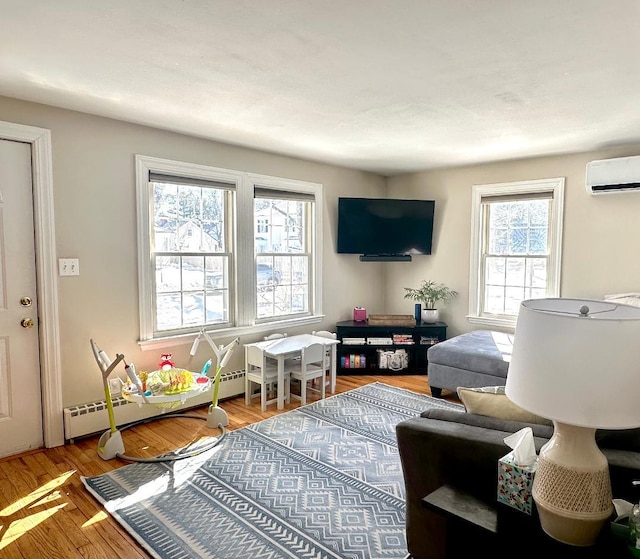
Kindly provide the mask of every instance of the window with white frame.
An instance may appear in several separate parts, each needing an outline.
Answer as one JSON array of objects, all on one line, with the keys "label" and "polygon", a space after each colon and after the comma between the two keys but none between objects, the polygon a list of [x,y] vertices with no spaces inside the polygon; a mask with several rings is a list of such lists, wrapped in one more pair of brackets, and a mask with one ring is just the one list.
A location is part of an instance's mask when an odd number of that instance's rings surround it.
[{"label": "window with white frame", "polygon": [[141,342],[180,337],[200,330],[235,335],[245,330],[267,330],[270,322],[277,322],[279,326],[318,322],[321,309],[321,295],[318,289],[321,259],[315,241],[319,231],[322,188],[317,184],[172,161],[137,155],[136,162],[138,206],[139,272]]},{"label": "window with white frame", "polygon": [[564,186],[564,178],[557,178],[488,185],[477,185],[473,186],[469,321],[490,326],[514,326],[521,302],[528,298],[559,297]]},{"label": "window with white frame", "polygon": [[[256,305],[257,319],[262,320],[283,316],[308,313],[311,306],[312,250],[312,235],[314,197],[308,194],[255,186],[254,210],[256,218],[256,227],[255,238],[257,298]],[[263,221],[270,224],[266,232],[260,230],[260,225]]]}]

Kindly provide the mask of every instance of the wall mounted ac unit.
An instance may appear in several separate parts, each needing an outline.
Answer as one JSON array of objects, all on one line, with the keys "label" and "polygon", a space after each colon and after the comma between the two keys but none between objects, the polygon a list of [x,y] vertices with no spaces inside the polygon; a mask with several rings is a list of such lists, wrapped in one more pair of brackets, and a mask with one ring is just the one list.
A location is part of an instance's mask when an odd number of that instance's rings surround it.
[{"label": "wall mounted ac unit", "polygon": [[612,193],[629,192],[640,192],[640,156],[625,157],[602,160],[595,160],[588,163],[586,169],[586,188],[589,194],[595,195]]}]

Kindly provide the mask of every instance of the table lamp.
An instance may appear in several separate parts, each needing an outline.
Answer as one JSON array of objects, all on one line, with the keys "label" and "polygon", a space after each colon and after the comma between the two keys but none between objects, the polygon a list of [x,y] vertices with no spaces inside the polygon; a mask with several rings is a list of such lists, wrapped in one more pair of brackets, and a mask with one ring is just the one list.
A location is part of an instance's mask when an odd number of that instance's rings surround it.
[{"label": "table lamp", "polygon": [[524,300],[521,304],[515,331],[512,357],[509,367],[505,391],[510,400],[528,411],[553,421],[554,434],[540,452],[532,490],[543,530],[554,539],[576,546],[594,545],[602,527],[613,511],[611,488],[607,459],[595,443],[596,428],[620,429],[640,427],[640,308],[603,301],[557,298]]}]

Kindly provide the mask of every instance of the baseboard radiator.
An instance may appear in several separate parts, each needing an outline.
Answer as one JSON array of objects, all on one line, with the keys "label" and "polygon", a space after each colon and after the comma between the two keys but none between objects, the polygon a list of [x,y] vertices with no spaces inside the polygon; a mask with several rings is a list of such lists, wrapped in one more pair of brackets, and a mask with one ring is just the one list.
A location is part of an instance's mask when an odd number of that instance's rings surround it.
[{"label": "baseboard radiator", "polygon": [[[109,420],[106,401],[100,400],[94,402],[68,407],[63,410],[65,438],[66,442],[72,443],[77,438],[101,433],[109,428]],[[210,403],[213,391],[209,390],[198,396],[191,398],[179,407],[166,410],[153,405],[140,405],[129,402],[120,396],[112,398],[116,425],[120,426],[168,413],[174,413],[202,406]],[[244,370],[235,371],[222,373],[219,391],[219,401],[245,394],[245,374]]]}]

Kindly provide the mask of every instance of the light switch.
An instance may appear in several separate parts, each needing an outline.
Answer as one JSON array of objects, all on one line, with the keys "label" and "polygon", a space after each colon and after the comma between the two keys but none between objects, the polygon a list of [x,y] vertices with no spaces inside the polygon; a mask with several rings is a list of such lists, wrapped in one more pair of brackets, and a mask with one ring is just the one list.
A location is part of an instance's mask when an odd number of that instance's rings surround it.
[{"label": "light switch", "polygon": [[75,258],[59,258],[59,276],[75,276],[79,275],[79,259]]}]

